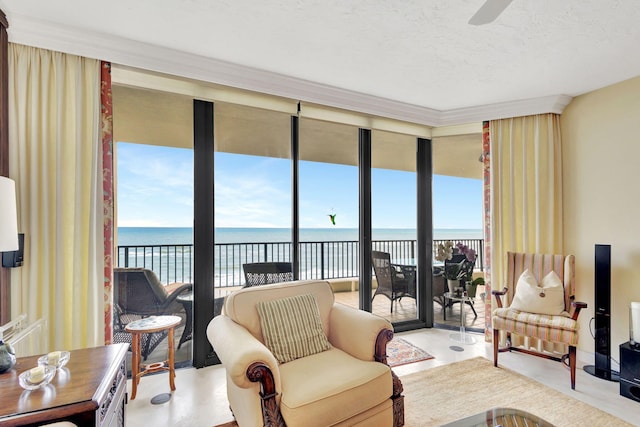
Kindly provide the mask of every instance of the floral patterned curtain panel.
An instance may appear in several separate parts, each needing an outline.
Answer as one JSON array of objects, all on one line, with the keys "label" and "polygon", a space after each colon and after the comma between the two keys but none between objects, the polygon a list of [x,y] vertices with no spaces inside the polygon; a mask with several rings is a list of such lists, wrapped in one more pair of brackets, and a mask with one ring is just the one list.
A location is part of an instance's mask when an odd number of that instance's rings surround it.
[{"label": "floral patterned curtain panel", "polygon": [[485,341],[491,342],[492,338],[492,331],[490,327],[492,316],[492,300],[491,296],[492,282],[491,256],[492,252],[491,243],[491,205],[490,146],[490,121],[483,121],[482,142],[483,182],[483,197],[484,219],[483,230],[484,234],[485,278]]},{"label": "floral patterned curtain panel", "polygon": [[101,107],[102,177],[104,212],[104,312],[104,338],[105,344],[111,344],[112,340],[113,270],[114,213],[113,158],[113,126],[112,101],[111,63],[102,61],[101,66],[101,91],[100,95]]}]

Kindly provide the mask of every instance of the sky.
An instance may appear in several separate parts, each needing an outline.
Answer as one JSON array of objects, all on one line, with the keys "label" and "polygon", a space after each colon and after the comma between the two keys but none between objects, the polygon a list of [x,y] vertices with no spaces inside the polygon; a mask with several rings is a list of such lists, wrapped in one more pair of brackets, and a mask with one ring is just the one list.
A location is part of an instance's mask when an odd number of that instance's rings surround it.
[{"label": "sky", "polygon": [[[117,199],[118,227],[191,227],[193,220],[193,150],[118,142],[117,147]],[[290,160],[215,152],[215,227],[290,227],[291,207]],[[299,166],[300,184],[300,228],[319,228],[334,227],[328,215],[335,215],[336,227],[358,228],[358,167],[305,161],[301,161]],[[380,169],[373,169],[372,174],[372,228],[416,228],[416,190],[415,173]],[[482,229],[482,180],[434,175],[433,184],[434,229]]]}]

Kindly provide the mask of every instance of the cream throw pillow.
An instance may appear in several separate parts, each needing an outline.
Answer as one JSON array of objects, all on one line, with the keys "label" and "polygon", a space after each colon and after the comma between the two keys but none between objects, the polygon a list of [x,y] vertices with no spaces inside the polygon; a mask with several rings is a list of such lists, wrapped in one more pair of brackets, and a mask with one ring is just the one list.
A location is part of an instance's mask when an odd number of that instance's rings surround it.
[{"label": "cream throw pillow", "polygon": [[331,346],[323,330],[316,298],[311,294],[305,294],[276,300],[258,302],[257,309],[260,317],[262,332],[266,345],[280,363],[284,363],[330,349]]},{"label": "cream throw pillow", "polygon": [[510,307],[511,309],[538,314],[555,315],[561,315],[565,314],[563,282],[553,270],[545,276],[539,285],[536,279],[530,271],[526,269],[519,278],[516,287],[515,295]]}]

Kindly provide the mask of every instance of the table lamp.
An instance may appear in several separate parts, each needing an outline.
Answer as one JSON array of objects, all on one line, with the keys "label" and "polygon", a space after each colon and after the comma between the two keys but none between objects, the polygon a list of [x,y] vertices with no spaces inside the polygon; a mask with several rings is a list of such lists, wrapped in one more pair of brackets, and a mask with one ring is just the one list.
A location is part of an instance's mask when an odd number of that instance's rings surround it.
[{"label": "table lamp", "polygon": [[16,196],[15,193],[15,182],[9,178],[0,176],[0,252],[14,251],[19,249],[17,225]]}]

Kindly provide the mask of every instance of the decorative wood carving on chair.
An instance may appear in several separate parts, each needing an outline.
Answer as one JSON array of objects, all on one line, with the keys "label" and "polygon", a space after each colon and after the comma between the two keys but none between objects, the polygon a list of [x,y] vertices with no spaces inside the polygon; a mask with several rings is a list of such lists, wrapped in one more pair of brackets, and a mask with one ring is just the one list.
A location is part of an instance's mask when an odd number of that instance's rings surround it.
[{"label": "decorative wood carving on chair", "polygon": [[[394,424],[393,422],[394,427],[399,427],[404,425],[404,397],[402,394],[403,390],[403,386],[400,379],[393,371],[391,371],[393,382],[393,393],[391,398],[393,402]],[[388,342],[393,338],[393,332],[389,330],[383,330],[378,335],[376,341],[375,355],[374,359],[381,363],[388,364],[386,351]]]},{"label": "decorative wood carving on chair", "polygon": [[249,366],[247,370],[247,376],[250,381],[260,383],[260,394],[262,402],[262,412],[265,427],[274,427],[286,425],[282,417],[278,406],[276,400],[277,393],[275,389],[275,383],[273,375],[268,366],[260,362],[256,362]]}]

